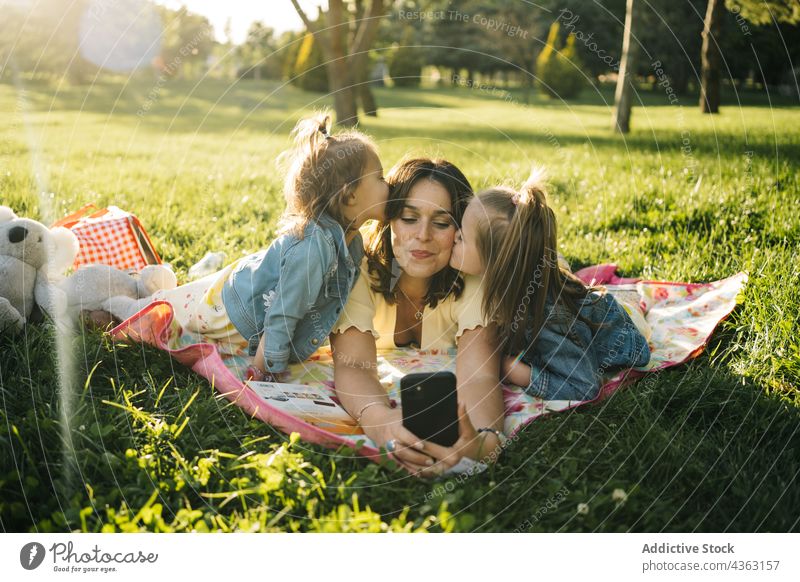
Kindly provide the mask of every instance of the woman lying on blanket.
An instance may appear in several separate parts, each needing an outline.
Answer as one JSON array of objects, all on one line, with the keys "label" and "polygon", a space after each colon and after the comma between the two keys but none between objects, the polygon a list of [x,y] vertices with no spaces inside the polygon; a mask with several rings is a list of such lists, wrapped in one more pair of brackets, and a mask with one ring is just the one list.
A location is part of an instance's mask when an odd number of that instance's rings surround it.
[{"label": "woman lying on blanket", "polygon": [[299,122],[294,131],[296,148],[288,153],[292,163],[286,182],[287,209],[282,218],[283,232],[267,249],[241,259],[218,272],[172,290],[160,291],[147,299],[111,298],[109,311],[123,321],[156,300],[168,300],[182,329],[200,335],[203,341],[215,344],[221,353],[255,356],[250,375],[264,379],[264,373],[275,376],[286,371],[289,361],[302,361],[312,354],[327,338],[358,277],[364,247],[359,228],[366,220],[383,218],[389,192],[375,146],[367,136],[355,131],[329,135],[330,116],[322,114]]},{"label": "woman lying on blanket", "polygon": [[[387,222],[379,224],[367,241],[367,261],[331,337],[334,362],[334,378],[338,398],[376,444],[385,447],[404,468],[415,474],[428,476],[441,473],[464,458],[478,460],[496,451],[501,444],[504,412],[500,374],[500,358],[493,329],[484,325],[481,313],[480,281],[475,276],[464,277],[448,264],[463,212],[473,194],[467,179],[454,165],[441,160],[413,159],[395,166],[387,178],[393,190],[386,209]],[[377,374],[376,349],[413,346],[423,349],[449,349],[457,345],[456,368],[460,423],[460,439],[450,448],[419,439],[403,427],[401,410],[391,407]]]},{"label": "woman lying on blanket", "polygon": [[547,205],[541,171],[536,171],[518,192],[501,186],[482,192],[471,201],[464,214],[462,228],[456,240],[450,264],[465,273],[481,276],[484,282],[483,314],[497,326],[503,352],[510,355],[503,359],[503,376],[509,382],[526,388],[529,394],[548,400],[592,400],[597,396],[605,374],[623,368],[645,366],[651,357],[646,337],[649,333],[647,325],[641,317],[635,319],[643,329],[639,330],[628,314],[610,294],[593,292],[558,262],[555,215]]}]

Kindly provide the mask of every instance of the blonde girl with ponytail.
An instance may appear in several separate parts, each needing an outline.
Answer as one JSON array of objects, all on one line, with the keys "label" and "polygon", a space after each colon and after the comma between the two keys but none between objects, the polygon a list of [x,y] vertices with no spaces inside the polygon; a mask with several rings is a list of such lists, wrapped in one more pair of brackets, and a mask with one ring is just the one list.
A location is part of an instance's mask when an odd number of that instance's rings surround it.
[{"label": "blonde girl with ponytail", "polygon": [[526,387],[530,395],[555,400],[590,400],[597,397],[604,375],[621,368],[643,366],[649,361],[650,351],[646,338],[611,294],[586,287],[560,259],[557,247],[557,223],[553,211],[547,204],[543,170],[536,168],[519,191],[500,186],[481,192],[467,207],[451,258],[451,266],[467,274],[480,275],[483,281],[483,312],[486,319],[496,324],[503,354],[502,380]]},{"label": "blonde girl with ponytail", "polygon": [[290,361],[304,361],[325,342],[358,277],[363,256],[363,244],[359,229],[367,220],[383,220],[389,192],[375,143],[363,133],[353,130],[336,134],[330,134],[331,115],[323,113],[300,121],[293,131],[295,147],[280,157],[290,162],[284,190],[287,205],[281,221],[281,235],[267,250],[243,260],[223,287],[223,299],[235,326],[249,341],[250,354],[256,353],[249,375],[269,378],[285,372]]},{"label": "blonde girl with ponytail", "polygon": [[293,132],[295,146],[280,157],[289,165],[284,189],[287,205],[281,219],[281,232],[268,248],[240,259],[222,270],[199,280],[139,301],[122,298],[111,311],[118,319],[126,319],[154,300],[168,301],[173,307],[175,320],[183,330],[200,335],[199,340],[216,344],[221,353],[255,357],[247,373],[250,378],[273,379],[285,372],[290,361],[304,361],[325,342],[358,278],[364,252],[359,227],[367,220],[383,220],[389,191],[375,145],[369,137],[355,130],[333,135],[330,131],[330,115],[322,113],[300,121]]}]

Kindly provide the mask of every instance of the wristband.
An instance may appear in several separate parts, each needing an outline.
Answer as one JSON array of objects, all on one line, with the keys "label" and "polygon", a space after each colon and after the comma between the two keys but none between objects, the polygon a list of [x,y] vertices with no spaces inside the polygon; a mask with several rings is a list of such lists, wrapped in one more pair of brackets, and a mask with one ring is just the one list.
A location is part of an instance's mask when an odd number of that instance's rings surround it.
[{"label": "wristband", "polygon": [[477,433],[486,432],[490,432],[495,434],[498,438],[500,442],[500,446],[504,448],[508,441],[508,437],[502,432],[494,428],[488,427],[477,428]]}]

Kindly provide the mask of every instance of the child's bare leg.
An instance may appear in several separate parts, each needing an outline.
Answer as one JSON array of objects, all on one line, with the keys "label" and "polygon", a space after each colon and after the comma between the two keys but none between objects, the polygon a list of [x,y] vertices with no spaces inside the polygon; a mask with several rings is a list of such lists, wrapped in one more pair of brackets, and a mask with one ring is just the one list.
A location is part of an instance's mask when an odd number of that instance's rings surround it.
[{"label": "child's bare leg", "polygon": [[501,371],[501,381],[519,386],[528,386],[530,382],[531,367],[515,358],[511,357],[504,357],[502,362]]}]

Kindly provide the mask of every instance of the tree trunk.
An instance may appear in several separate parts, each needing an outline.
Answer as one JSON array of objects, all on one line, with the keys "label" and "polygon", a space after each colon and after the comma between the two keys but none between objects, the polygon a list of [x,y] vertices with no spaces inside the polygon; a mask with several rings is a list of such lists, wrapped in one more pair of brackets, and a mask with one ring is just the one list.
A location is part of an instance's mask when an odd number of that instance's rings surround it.
[{"label": "tree trunk", "polygon": [[702,62],[700,96],[699,104],[702,113],[718,113],[720,101],[720,80],[721,54],[718,42],[719,42],[725,9],[723,0],[708,0],[707,9],[704,24],[701,58]]},{"label": "tree trunk", "polygon": [[326,68],[329,87],[334,99],[334,107],[337,125],[345,127],[352,127],[358,124],[358,117],[355,98],[355,94],[352,87],[348,82],[348,77],[346,68],[344,65],[344,58],[338,63],[329,62]]},{"label": "tree trunk", "polygon": [[356,94],[366,115],[377,117],[377,105],[370,87],[368,53],[376,37],[380,18],[384,11],[384,0],[372,0],[368,11],[364,12],[363,7],[359,2],[359,12],[366,15],[357,20],[357,31],[353,43],[349,67],[353,75],[353,83]]},{"label": "tree trunk", "polygon": [[377,117],[377,105],[368,80],[360,80],[357,89],[357,95],[364,113],[368,116]]},{"label": "tree trunk", "polygon": [[358,122],[355,94],[349,81],[350,77],[347,68],[347,56],[345,44],[347,28],[344,16],[342,0],[330,0],[328,13],[326,19],[321,8],[319,10],[319,20],[323,26],[311,22],[296,0],[291,1],[308,30],[314,35],[314,40],[319,42],[325,60],[329,91],[333,95],[337,126],[354,127]]},{"label": "tree trunk", "polygon": [[636,56],[636,49],[634,41],[635,20],[634,16],[635,6],[635,0],[627,0],[625,25],[620,69],[615,94],[615,111],[613,117],[613,127],[615,131],[624,134],[629,133],[633,94],[633,87]]},{"label": "tree trunk", "polygon": [[342,0],[329,0],[329,31],[330,35],[329,52],[326,56],[329,87],[334,94],[334,105],[338,125],[346,127],[352,127],[358,124],[358,118],[355,94],[348,69],[348,53],[346,45],[346,34],[348,26],[344,16],[344,9]]},{"label": "tree trunk", "polygon": [[[345,18],[346,10],[342,0],[329,0],[327,15],[319,8],[319,21],[324,21],[322,26],[311,22],[296,0],[291,0],[296,11],[308,29],[319,43],[325,58],[329,89],[334,98],[334,106],[338,125],[349,127],[355,126],[358,122],[358,113],[356,99],[358,83],[357,78],[363,74],[366,78],[366,65],[359,66],[361,58],[365,61],[370,47],[376,35],[379,18],[383,13],[385,0],[372,0],[367,18],[356,19],[355,32],[352,42],[348,44],[349,18]],[[373,100],[369,101],[372,92],[366,100],[362,99],[368,112],[377,110]],[[363,13],[362,7],[357,4],[357,12]]]}]

